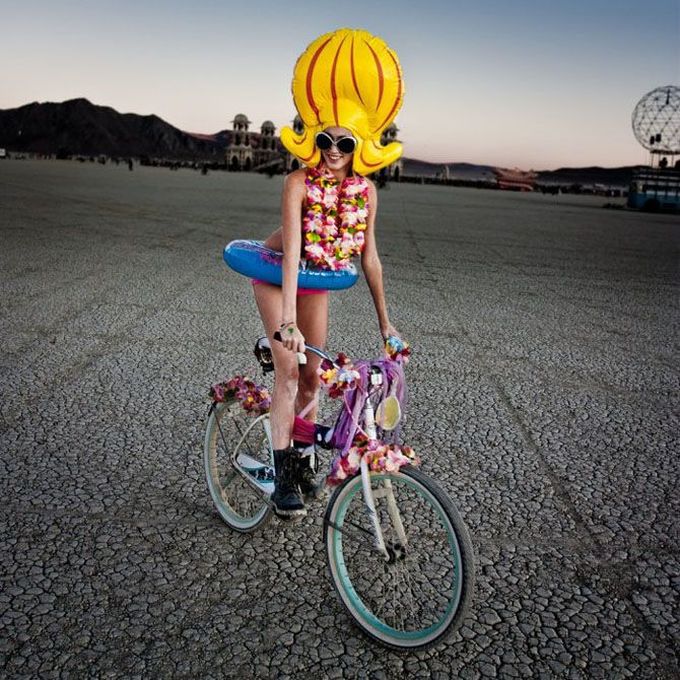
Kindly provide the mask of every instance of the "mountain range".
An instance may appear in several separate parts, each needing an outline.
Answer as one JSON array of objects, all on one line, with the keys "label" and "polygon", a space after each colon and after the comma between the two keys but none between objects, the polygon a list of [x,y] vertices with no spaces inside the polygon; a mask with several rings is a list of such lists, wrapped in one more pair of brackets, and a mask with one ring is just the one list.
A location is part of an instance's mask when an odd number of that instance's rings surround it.
[{"label": "mountain range", "polygon": [[[232,132],[226,129],[212,134],[201,134],[182,131],[155,115],[140,115],[132,113],[121,113],[110,107],[95,105],[83,97],[58,103],[31,103],[17,108],[0,110],[0,147],[13,152],[25,152],[65,157],[80,155],[92,156],[135,157],[144,156],[176,160],[200,160],[223,161],[225,148],[231,143]],[[538,171],[538,181],[544,183],[627,185],[636,166],[615,168],[562,168],[552,171]],[[450,178],[474,181],[492,180],[494,166],[465,163],[433,163],[404,157],[404,174],[419,176],[442,176],[447,165]],[[250,137],[253,148],[259,147],[259,132],[251,132]]]}]

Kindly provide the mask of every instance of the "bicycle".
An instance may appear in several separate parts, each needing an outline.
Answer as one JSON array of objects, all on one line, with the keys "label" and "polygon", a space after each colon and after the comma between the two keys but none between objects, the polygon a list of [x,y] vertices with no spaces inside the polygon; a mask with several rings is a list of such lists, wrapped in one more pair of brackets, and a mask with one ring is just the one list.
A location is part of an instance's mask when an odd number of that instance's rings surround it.
[{"label": "bicycle", "polygon": [[[327,565],[335,588],[344,607],[362,631],[390,648],[414,650],[432,646],[459,627],[469,606],[474,588],[474,557],[468,530],[451,500],[435,482],[414,466],[407,447],[383,443],[393,438],[400,414],[395,402],[395,383],[404,376],[399,364],[378,359],[351,365],[342,354],[337,362],[321,349],[307,344],[306,350],[322,358],[326,370],[349,374],[356,384],[345,385],[340,413],[333,427],[310,423],[297,416],[293,436],[313,433],[317,455],[320,448],[336,449],[328,477],[338,484],[327,505],[322,526]],[[269,499],[274,487],[274,467],[266,390],[249,380],[237,378],[221,383],[222,394],[213,393],[204,442],[204,461],[209,490],[218,512],[227,525],[238,532],[251,532],[263,526],[273,513]],[[274,369],[267,338],[259,338],[254,351],[265,373]],[[348,409],[348,393],[354,392],[353,409]],[[382,459],[372,456],[376,449],[384,454]]]}]

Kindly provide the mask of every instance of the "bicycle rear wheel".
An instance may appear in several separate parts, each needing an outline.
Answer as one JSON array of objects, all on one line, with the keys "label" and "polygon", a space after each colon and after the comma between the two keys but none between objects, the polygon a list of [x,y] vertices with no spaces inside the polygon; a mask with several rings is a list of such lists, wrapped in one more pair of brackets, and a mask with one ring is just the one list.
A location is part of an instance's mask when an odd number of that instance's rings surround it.
[{"label": "bicycle rear wheel", "polygon": [[[472,547],[466,526],[448,496],[430,479],[414,468],[406,467],[394,474],[371,474],[371,484],[375,498],[376,510],[390,556],[389,562],[374,546],[374,532],[363,498],[361,474],[351,478],[336,490],[329,503],[324,522],[324,537],[328,566],[336,589],[344,605],[360,628],[371,637],[390,647],[416,649],[433,645],[459,626],[469,605],[474,587],[474,561]],[[399,539],[399,521],[403,526],[407,545]]]},{"label": "bicycle rear wheel", "polygon": [[[214,404],[209,415],[204,442],[204,464],[208,486],[215,506],[222,519],[233,529],[240,532],[251,532],[263,525],[271,515],[267,497],[273,489],[274,470],[273,459],[268,432],[268,413],[255,418],[244,411],[237,401]],[[241,470],[235,467],[232,460],[234,454]]]}]

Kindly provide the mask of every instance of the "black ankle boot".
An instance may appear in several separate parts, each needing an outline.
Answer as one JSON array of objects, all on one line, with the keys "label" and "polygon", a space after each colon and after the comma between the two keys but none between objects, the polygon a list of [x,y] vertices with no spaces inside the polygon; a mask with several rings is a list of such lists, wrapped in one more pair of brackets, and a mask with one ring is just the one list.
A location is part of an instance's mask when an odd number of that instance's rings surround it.
[{"label": "black ankle boot", "polygon": [[314,500],[320,497],[323,486],[316,483],[316,474],[318,470],[318,460],[313,445],[302,449],[298,448],[299,456],[297,464],[297,482],[301,493],[305,500]]},{"label": "black ankle boot", "polygon": [[275,489],[271,497],[276,514],[286,518],[301,516],[306,513],[297,480],[297,473],[300,455],[292,448],[274,451],[275,467]]}]

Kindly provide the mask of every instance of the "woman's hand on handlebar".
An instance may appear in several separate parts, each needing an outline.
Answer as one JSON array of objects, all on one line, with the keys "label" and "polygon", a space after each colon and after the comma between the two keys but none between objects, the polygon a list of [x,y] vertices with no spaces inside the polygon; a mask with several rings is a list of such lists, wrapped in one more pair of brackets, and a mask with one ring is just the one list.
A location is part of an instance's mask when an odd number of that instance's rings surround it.
[{"label": "woman's hand on handlebar", "polygon": [[296,353],[305,353],[305,338],[297,327],[295,323],[291,322],[281,326],[279,330],[281,341],[285,348]]},{"label": "woman's hand on handlebar", "polygon": [[401,335],[393,325],[389,324],[387,326],[381,329],[382,337],[385,342],[389,337],[395,337],[401,340]]}]

